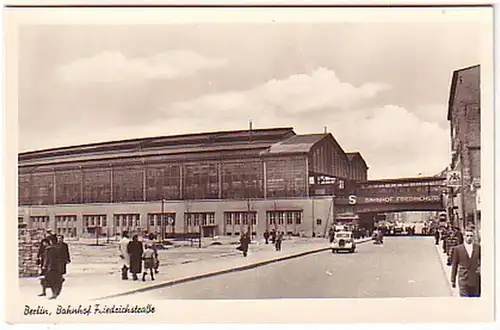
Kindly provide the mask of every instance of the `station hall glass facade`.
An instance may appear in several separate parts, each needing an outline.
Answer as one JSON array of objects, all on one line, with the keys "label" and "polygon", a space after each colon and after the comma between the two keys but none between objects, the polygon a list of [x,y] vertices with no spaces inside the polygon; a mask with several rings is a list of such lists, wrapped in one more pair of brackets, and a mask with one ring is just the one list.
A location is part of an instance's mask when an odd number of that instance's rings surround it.
[{"label": "station hall glass facade", "polygon": [[248,229],[259,236],[264,230],[273,228],[294,235],[309,235],[321,229],[314,227],[329,218],[328,204],[332,198],[315,193],[312,185],[319,176],[341,181],[350,180],[350,173],[360,174],[358,158],[355,172],[350,167],[349,158],[331,134],[315,134],[297,135],[291,127],[259,130],[220,132],[120,141],[36,151],[19,154],[18,189],[19,218],[30,227],[46,227],[69,236],[116,235],[125,229],[135,232],[158,232],[163,225],[166,232],[203,232],[204,236],[223,235],[238,235]]}]

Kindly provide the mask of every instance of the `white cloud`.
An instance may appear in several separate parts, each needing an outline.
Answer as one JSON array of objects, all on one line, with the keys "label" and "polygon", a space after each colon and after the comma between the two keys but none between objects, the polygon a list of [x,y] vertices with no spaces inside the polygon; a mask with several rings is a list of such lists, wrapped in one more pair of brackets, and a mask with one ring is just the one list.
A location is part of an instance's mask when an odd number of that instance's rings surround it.
[{"label": "white cloud", "polygon": [[196,53],[189,51],[178,50],[155,55],[151,57],[137,58],[128,59],[121,52],[104,52],[89,58],[80,59],[66,65],[57,68],[56,73],[61,80],[65,82],[77,82],[84,83],[101,82],[105,83],[128,82],[134,82],[157,78],[166,79],[173,79],[192,75],[201,70],[217,68],[224,66],[227,60],[219,59],[212,59],[206,58]]},{"label": "white cloud", "polygon": [[249,90],[243,91],[234,91],[204,96],[194,100],[176,103],[166,111],[183,112],[193,113],[203,109],[203,114],[222,113],[228,112],[232,115],[250,113],[265,113],[269,111],[286,111],[287,113],[298,114],[317,109],[332,108],[338,108],[347,109],[351,108],[359,102],[363,100],[372,98],[382,92],[391,88],[388,84],[380,83],[367,83],[357,87],[339,80],[334,71],[323,68],[319,68],[310,74],[299,74],[293,75],[284,80],[273,80]]}]

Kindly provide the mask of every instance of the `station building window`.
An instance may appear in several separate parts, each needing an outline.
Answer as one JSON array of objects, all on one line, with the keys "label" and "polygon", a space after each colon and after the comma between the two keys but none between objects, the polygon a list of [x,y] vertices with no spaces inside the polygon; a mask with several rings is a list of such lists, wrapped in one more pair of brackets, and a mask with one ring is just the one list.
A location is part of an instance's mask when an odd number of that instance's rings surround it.
[{"label": "station building window", "polygon": [[257,226],[257,212],[253,211],[239,211],[237,212],[224,212],[225,226],[225,234],[228,235],[228,233],[237,232],[243,231],[251,222],[252,226]]},{"label": "station building window", "polygon": [[83,233],[85,234],[96,235],[97,230],[100,236],[105,236],[110,234],[108,226],[107,216],[102,214],[83,214]]},{"label": "station building window", "polygon": [[184,214],[186,224],[188,228],[188,232],[199,232],[199,226],[215,226],[215,212],[188,212]]},{"label": "station building window", "polygon": [[169,199],[176,200],[180,199],[180,175],[181,177],[180,170],[181,166],[178,164],[167,164],[169,165],[162,166],[148,167],[146,171],[147,189],[147,200],[152,201],[164,199]]},{"label": "station building window", "polygon": [[200,163],[198,164],[188,164],[184,165],[184,174],[183,178],[184,186],[184,199],[218,199],[219,195],[218,172],[218,163]]},{"label": "station building window", "polygon": [[108,203],[111,201],[111,169],[94,169],[92,170],[87,170],[83,171],[83,203],[91,203],[95,202]]},{"label": "station building window", "polygon": [[154,232],[159,233],[161,232],[162,218],[163,220],[163,225],[165,229],[165,232],[173,232],[175,224],[176,213],[172,212],[167,212],[163,213],[149,213],[148,216],[149,232]]},{"label": "station building window", "polygon": [[77,204],[82,202],[81,190],[82,186],[82,172],[79,170],[73,170],[75,171],[56,172],[56,204]]},{"label": "station building window", "polygon": [[114,214],[113,217],[115,224],[117,224],[116,229],[115,227],[116,233],[114,234],[118,234],[127,229],[131,235],[134,233],[140,233],[141,231],[140,214],[132,213],[128,214],[127,212],[123,214]]},{"label": "station building window", "polygon": [[284,231],[288,233],[290,231],[297,235],[298,231],[299,231],[297,225],[300,225],[302,222],[302,211],[267,211],[267,218],[268,224],[280,231]]},{"label": "station building window", "polygon": [[32,190],[31,199],[31,205],[50,205],[54,204],[54,197],[53,193],[54,189],[54,173],[37,173],[32,175],[32,179],[31,186]]},{"label": "station building window", "polygon": [[32,226],[32,228],[40,229],[44,229],[48,228],[49,224],[49,216],[31,216],[30,218]]}]

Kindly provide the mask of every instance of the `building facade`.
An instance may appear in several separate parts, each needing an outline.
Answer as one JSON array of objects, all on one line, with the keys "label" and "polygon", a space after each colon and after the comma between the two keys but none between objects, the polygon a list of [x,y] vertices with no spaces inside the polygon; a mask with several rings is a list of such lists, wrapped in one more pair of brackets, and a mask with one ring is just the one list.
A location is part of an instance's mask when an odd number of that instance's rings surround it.
[{"label": "building facade", "polygon": [[449,168],[453,171],[461,172],[461,182],[460,187],[450,187],[448,202],[448,212],[451,216],[452,221],[462,229],[469,225],[474,225],[479,231],[481,220],[481,214],[478,202],[478,197],[480,193],[481,164],[480,149],[481,140],[480,89],[480,65],[470,67],[458,70],[453,73],[449,99],[448,115],[447,119],[450,123],[451,143],[452,158]]},{"label": "building facade", "polygon": [[[117,235],[126,229],[133,232],[202,233],[206,236],[219,235],[238,235],[248,230],[257,235],[272,228],[294,235],[311,235],[324,229],[332,220],[330,191],[320,188],[335,181],[342,190],[349,181],[366,176],[366,165],[353,172],[349,158],[331,134],[315,134],[297,135],[291,127],[268,129],[207,133],[150,138],[93,144],[21,153],[18,158],[19,168],[18,192],[19,212],[18,221],[32,228],[50,228],[59,233],[71,236]],[[364,176],[358,172],[365,168]]]}]

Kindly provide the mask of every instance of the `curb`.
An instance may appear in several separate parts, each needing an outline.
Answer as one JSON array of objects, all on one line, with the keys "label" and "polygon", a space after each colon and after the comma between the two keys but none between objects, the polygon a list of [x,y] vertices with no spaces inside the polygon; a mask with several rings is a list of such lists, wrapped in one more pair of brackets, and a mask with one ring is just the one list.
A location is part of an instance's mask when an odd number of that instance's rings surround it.
[{"label": "curb", "polygon": [[459,295],[457,289],[452,287],[450,279],[451,273],[446,263],[447,257],[444,257],[441,249],[442,249],[440,244],[436,246],[436,250],[435,250],[438,256],[439,261],[447,283],[450,293],[452,297],[459,297]]},{"label": "curb", "polygon": [[[145,287],[139,288],[124,292],[92,299],[92,300],[97,301],[101,300],[121,297],[154,290],[157,289],[176,285],[210,277],[236,272],[248,270],[273,263],[292,259],[311,254],[328,251],[332,248],[329,247],[324,247],[322,248],[318,248],[285,256],[255,262],[250,264],[228,268],[220,270],[212,271],[203,274],[187,276],[183,278],[168,280],[160,283],[156,283]],[[357,244],[362,244],[373,240],[371,238],[367,238],[356,243]]]}]

